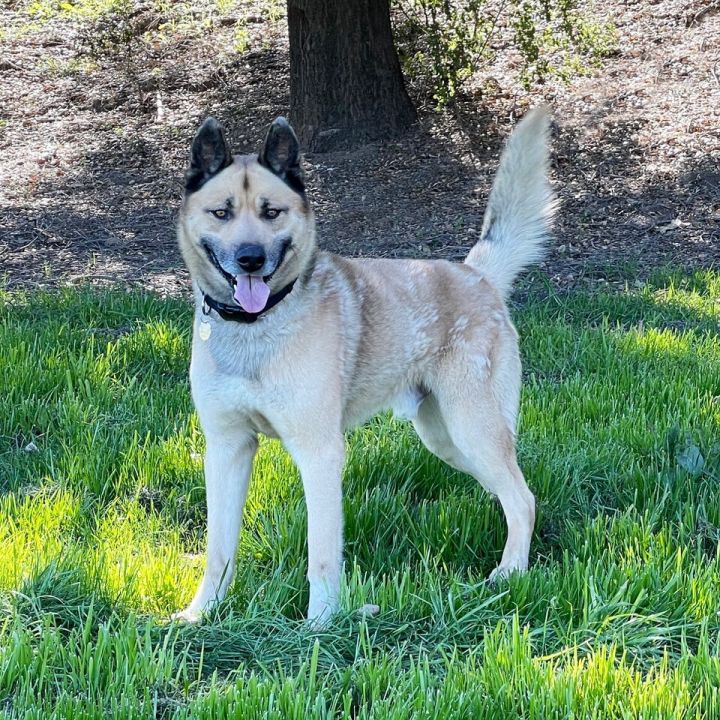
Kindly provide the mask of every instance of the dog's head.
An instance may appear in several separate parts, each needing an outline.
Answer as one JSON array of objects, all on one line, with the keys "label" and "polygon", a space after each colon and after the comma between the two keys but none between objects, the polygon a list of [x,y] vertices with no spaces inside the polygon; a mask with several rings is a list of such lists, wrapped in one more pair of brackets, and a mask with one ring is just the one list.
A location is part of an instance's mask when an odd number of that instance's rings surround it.
[{"label": "dog's head", "polygon": [[259,156],[233,156],[220,126],[213,118],[208,118],[200,128],[193,142],[189,167],[186,174],[185,194],[179,220],[179,243],[185,261],[193,277],[203,290],[222,302],[235,303],[247,312],[256,313],[264,309],[271,294],[280,290],[305,272],[312,261],[315,249],[314,218],[305,194],[297,137],[285,118],[278,118],[271,125]]}]

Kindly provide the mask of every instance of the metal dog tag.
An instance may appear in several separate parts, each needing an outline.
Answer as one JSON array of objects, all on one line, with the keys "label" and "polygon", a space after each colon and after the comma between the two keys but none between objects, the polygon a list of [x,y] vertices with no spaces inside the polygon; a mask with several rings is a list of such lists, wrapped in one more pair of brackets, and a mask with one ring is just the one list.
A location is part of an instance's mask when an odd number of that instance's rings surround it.
[{"label": "metal dog tag", "polygon": [[206,319],[201,319],[199,327],[199,335],[202,341],[206,341],[210,338],[212,330],[211,325]]}]

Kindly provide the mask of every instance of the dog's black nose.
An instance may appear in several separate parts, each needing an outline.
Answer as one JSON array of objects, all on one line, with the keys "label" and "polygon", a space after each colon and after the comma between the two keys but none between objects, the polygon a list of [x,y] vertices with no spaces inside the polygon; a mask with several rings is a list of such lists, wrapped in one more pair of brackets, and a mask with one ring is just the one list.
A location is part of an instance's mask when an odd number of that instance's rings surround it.
[{"label": "dog's black nose", "polygon": [[260,245],[254,244],[246,244],[239,247],[237,251],[236,258],[239,265],[242,269],[250,273],[259,269],[265,262],[266,256],[264,248]]}]

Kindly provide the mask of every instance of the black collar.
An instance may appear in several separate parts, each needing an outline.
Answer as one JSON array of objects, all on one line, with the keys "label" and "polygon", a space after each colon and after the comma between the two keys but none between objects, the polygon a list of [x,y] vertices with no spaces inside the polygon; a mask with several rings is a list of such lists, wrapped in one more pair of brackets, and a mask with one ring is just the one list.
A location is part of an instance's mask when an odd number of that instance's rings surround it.
[{"label": "black collar", "polygon": [[203,304],[202,311],[204,315],[209,314],[210,310],[213,310],[224,320],[246,323],[253,323],[261,316],[276,305],[288,295],[292,290],[297,278],[278,292],[270,296],[266,305],[262,310],[256,313],[248,312],[244,310],[237,305],[231,305],[219,302],[203,291]]}]

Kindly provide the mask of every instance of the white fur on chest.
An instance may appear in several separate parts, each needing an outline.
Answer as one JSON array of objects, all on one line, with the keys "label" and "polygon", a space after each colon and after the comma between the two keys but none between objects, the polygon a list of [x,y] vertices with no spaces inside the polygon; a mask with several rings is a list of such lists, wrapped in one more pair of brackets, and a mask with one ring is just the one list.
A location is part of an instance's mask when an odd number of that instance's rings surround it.
[{"label": "white fur on chest", "polygon": [[238,421],[251,415],[283,412],[283,394],[279,389],[278,380],[271,374],[272,360],[282,343],[275,333],[271,337],[259,327],[229,328],[217,321],[213,323],[211,335],[207,340],[202,340],[198,332],[197,319],[193,340],[190,376],[193,398],[197,409],[203,420],[213,417],[227,421]]}]

